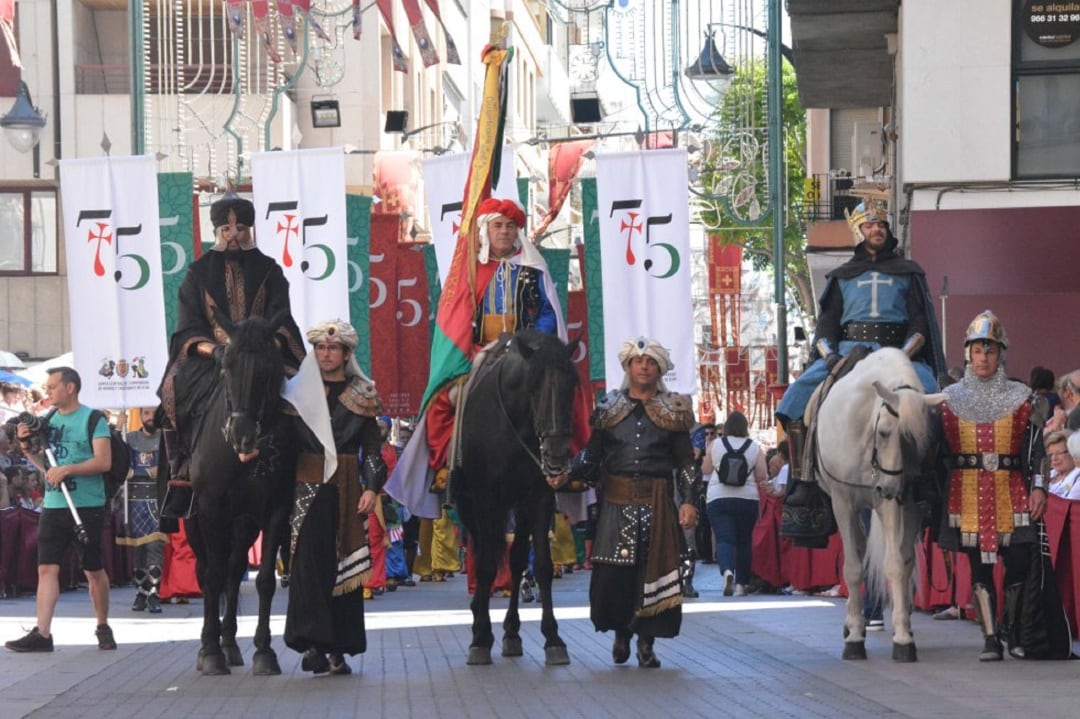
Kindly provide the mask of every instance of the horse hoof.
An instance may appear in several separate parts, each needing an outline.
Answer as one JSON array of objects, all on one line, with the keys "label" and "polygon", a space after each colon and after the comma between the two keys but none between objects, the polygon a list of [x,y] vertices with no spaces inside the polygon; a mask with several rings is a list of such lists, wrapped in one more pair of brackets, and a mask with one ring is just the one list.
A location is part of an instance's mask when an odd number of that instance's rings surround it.
[{"label": "horse hoof", "polygon": [[566,646],[551,646],[545,648],[545,664],[548,666],[561,666],[570,664],[570,660]]},{"label": "horse hoof", "polygon": [[228,675],[232,672],[227,664],[223,653],[213,654],[201,655],[197,663],[197,669],[201,672],[203,676],[217,676]]},{"label": "horse hoof", "polygon": [[280,675],[282,671],[277,658],[276,653],[272,650],[257,651],[253,658],[253,674],[257,676],[269,676]]},{"label": "horse hoof", "polygon": [[237,645],[227,645],[222,647],[222,649],[228,662],[229,666],[244,666],[244,660],[241,651]]},{"label": "horse hoof", "polygon": [[867,656],[864,641],[853,642],[845,642],[842,658],[845,660],[866,660]]},{"label": "horse hoof", "polygon": [[523,647],[521,638],[518,636],[508,636],[503,638],[502,645],[502,656],[507,657],[518,657],[523,655]]},{"label": "horse hoof", "polygon": [[903,644],[893,643],[892,659],[897,662],[912,663],[917,661],[917,655],[915,643]]},{"label": "horse hoof", "polygon": [[467,665],[488,665],[492,664],[490,647],[486,647],[470,646],[468,654]]}]

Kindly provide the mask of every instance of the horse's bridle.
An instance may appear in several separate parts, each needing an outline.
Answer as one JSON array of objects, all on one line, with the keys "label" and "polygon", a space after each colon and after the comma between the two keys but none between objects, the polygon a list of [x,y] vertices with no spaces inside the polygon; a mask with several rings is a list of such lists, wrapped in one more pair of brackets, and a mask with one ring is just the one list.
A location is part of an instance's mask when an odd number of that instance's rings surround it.
[{"label": "horse's bridle", "polygon": [[[878,434],[877,430],[880,419],[880,410],[875,416],[875,420],[873,432],[873,441],[871,459],[871,466],[876,476],[883,474],[891,476],[903,476],[903,468],[896,470],[887,469],[882,467],[878,458],[877,438]],[[846,481],[834,476],[825,466],[820,450],[820,446],[815,446],[815,452],[817,465],[831,480],[844,485],[855,487],[864,486],[855,483]],[[917,390],[912,386],[905,383],[896,387],[891,391],[910,390]],[[882,403],[889,413],[898,418],[900,414],[892,407],[883,401]]]},{"label": "horse's bridle", "polygon": [[[244,407],[235,407],[230,388],[231,382],[225,380],[225,373],[224,363],[221,369],[222,382],[224,390],[224,397],[226,420],[222,430],[227,441],[233,422],[244,417],[252,417],[255,421],[255,430],[256,438],[261,436],[261,418],[265,412],[267,402],[271,394],[268,380],[266,391],[259,393],[260,400],[256,412],[251,411]],[[246,357],[242,360],[245,364],[243,377],[245,385],[244,390],[245,396],[251,397],[253,393],[251,385],[254,379],[254,373],[247,365],[252,361]]]},{"label": "horse's bridle", "polygon": [[[520,447],[524,450],[540,470],[544,472],[542,457],[538,457],[531,449],[519,433],[510,416],[505,406],[501,389],[502,385],[502,372],[504,364],[500,361],[496,374],[496,395],[500,409]],[[558,427],[550,427],[542,430],[537,434],[540,441],[540,453],[543,454],[543,440],[547,437],[566,433],[560,431]],[[552,395],[550,404],[555,407],[554,384],[549,382]],[[554,423],[553,413],[551,419]]]},{"label": "horse's bridle", "polygon": [[[871,466],[874,472],[875,477],[881,474],[892,476],[901,476],[904,470],[902,466],[896,470],[887,469],[881,466],[878,457],[878,448],[877,443],[878,431],[878,425],[880,421],[880,409],[875,418],[873,437],[873,442],[871,458]],[[893,416],[898,419],[899,415],[898,411],[882,399],[882,406]],[[894,392],[902,390],[916,390],[912,385],[902,384],[893,389]]]}]

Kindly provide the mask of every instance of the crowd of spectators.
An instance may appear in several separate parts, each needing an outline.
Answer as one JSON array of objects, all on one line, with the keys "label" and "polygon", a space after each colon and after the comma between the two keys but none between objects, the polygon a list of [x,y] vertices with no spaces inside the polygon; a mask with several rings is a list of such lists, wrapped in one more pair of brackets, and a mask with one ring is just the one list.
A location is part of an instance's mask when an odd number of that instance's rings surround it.
[{"label": "crowd of spectators", "polygon": [[[699,563],[718,565],[726,596],[765,592],[802,593],[815,592],[836,594],[840,579],[837,571],[811,587],[782,578],[769,568],[774,559],[764,556],[785,545],[771,514],[785,495],[788,471],[787,444],[769,448],[766,442],[752,444],[752,479],[745,490],[719,489],[714,470],[705,472],[703,478],[712,491],[702,504],[702,523],[691,547]],[[436,521],[410,517],[405,509],[384,494],[382,500],[390,547],[385,577],[378,577],[368,591],[373,598],[402,586],[413,587],[418,582],[445,581],[464,571],[467,545],[463,528],[452,510]],[[1080,498],[1080,371],[1067,374],[1056,381],[1049,369],[1035,368],[1029,381],[1037,397],[1045,398],[1049,418],[1044,431],[1047,465],[1044,469],[1051,495],[1071,502]],[[41,511],[43,479],[23,455],[17,444],[0,432],[0,509],[12,507]],[[695,426],[693,442],[708,471],[720,463],[725,451],[720,440],[726,427],[709,423]],[[41,395],[17,386],[3,384],[0,421],[10,420],[23,411],[44,412]],[[571,559],[557,569],[567,572],[590,569],[586,538],[591,536],[590,522],[595,522],[596,511],[589,511],[590,519],[572,526],[575,551]],[[412,426],[407,418],[395,418],[387,437],[387,450],[399,454],[412,435]],[[932,607],[942,619],[966,616],[964,601]],[[745,503],[757,515],[751,526],[719,510],[726,504],[736,511]],[[122,427],[127,421],[122,413],[110,415],[110,421]],[[526,576],[523,598],[527,602],[532,593]],[[836,554],[836,548],[815,551]],[[691,585],[690,599],[697,596]],[[750,433],[744,430],[738,436],[747,437]]]},{"label": "crowd of spectators", "polygon": [[[43,479],[40,473],[24,456],[17,443],[13,441],[6,432],[0,432],[0,509],[10,507],[21,507],[34,510],[40,510],[43,498]],[[0,390],[0,424],[12,421],[22,412],[34,410],[37,403],[41,401],[40,394],[36,395],[14,384],[1,383]]]}]

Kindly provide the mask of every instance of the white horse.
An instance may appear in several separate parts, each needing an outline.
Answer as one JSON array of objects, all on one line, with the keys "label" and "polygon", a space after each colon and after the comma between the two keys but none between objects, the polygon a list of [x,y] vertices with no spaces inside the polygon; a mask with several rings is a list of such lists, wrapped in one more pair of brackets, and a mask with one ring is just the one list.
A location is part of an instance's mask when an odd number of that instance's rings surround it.
[{"label": "white horse", "polygon": [[[870,354],[834,385],[817,412],[814,476],[830,497],[844,549],[844,576],[849,592],[844,634],[843,659],[865,659],[865,623],[861,589],[867,569],[871,596],[882,596],[886,580],[892,597],[893,660],[912,663],[918,659],[911,629],[911,583],[921,519],[905,483],[916,476],[933,439],[929,407],[942,403],[944,394],[926,395],[907,355],[897,348],[884,348]],[[860,510],[871,507],[876,514],[867,557],[867,539],[860,517]],[[884,561],[884,580],[880,577]]]}]

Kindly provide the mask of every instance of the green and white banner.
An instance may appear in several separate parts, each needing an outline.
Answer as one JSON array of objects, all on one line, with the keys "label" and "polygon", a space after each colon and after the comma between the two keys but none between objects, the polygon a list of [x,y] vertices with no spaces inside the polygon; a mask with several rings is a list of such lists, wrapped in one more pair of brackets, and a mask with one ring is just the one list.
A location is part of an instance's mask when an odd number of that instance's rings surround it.
[{"label": "green and white banner", "polygon": [[193,194],[193,177],[191,173],[160,173],[157,177],[161,251],[163,275],[166,338],[171,337],[177,320],[177,309],[179,289],[189,265],[196,259],[195,252]]},{"label": "green and white banner", "polygon": [[159,207],[155,159],[149,155],[60,160],[60,176],[71,324],[73,362],[82,379],[80,401],[90,406],[116,408],[154,406],[159,402],[156,395],[168,358],[165,322]]},{"label": "green and white banner", "polygon": [[689,394],[698,393],[692,310],[687,153],[685,148],[599,154],[596,158],[597,202],[603,280],[606,384],[609,391],[619,387],[624,373],[617,357],[624,342],[645,336],[667,347],[675,367],[663,378],[669,390]]}]

